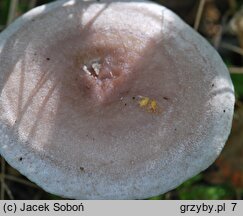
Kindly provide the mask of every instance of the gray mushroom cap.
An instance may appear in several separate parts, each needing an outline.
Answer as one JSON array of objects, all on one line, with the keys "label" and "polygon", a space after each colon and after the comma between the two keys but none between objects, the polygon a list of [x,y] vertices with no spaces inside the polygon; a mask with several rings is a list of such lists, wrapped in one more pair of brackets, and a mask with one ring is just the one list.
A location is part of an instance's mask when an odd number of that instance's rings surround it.
[{"label": "gray mushroom cap", "polygon": [[0,153],[15,168],[47,191],[64,197],[80,199],[140,199],[160,194],[172,189],[209,166],[220,153],[230,132],[234,105],[234,89],[227,68],[215,50],[200,36],[171,11],[155,3],[139,1],[129,2],[104,1],[98,2],[63,0],[35,8],[21,17],[6,29],[0,36]]}]

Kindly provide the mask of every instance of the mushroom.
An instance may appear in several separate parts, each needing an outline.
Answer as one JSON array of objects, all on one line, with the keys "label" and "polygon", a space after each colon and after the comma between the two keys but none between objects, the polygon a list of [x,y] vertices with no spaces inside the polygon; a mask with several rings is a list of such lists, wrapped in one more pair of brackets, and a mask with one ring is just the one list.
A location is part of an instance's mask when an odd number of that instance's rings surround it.
[{"label": "mushroom", "polygon": [[7,28],[0,37],[0,151],[2,156],[14,167],[31,180],[47,191],[67,198],[84,199],[141,199],[167,192],[208,167],[220,153],[230,132],[234,105],[234,89],[227,68],[217,53],[203,38],[171,11],[160,5],[146,1],[96,1],[62,0],[38,7],[25,14]]}]

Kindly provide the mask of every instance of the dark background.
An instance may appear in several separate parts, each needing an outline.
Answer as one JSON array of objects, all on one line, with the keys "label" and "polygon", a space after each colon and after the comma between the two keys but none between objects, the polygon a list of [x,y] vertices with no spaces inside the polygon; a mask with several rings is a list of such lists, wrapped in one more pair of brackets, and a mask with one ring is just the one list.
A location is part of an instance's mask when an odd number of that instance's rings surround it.
[{"label": "dark background", "polygon": [[[193,27],[211,43],[219,52],[229,69],[235,88],[237,101],[236,102],[232,131],[229,139],[219,158],[208,169],[184,183],[174,190],[159,196],[148,199],[243,199],[243,0],[158,0],[156,2],[169,8],[180,16],[184,20]],[[10,166],[1,157],[1,171],[0,175],[1,181],[1,187],[0,189],[1,199],[62,199],[46,192],[31,182]],[[0,31],[2,30],[17,17],[35,6],[50,2],[50,0],[0,0]],[[11,4],[13,9],[11,14]],[[17,2],[16,6],[13,2]]]}]

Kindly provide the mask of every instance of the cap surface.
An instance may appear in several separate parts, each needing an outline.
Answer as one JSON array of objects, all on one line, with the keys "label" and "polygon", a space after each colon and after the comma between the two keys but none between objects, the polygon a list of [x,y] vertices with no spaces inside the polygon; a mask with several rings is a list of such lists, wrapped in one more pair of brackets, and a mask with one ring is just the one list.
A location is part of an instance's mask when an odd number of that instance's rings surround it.
[{"label": "cap surface", "polygon": [[154,3],[138,1],[130,2],[95,2],[94,1],[59,1],[36,8],[21,17],[6,29],[0,36],[0,152],[10,164],[31,180],[49,192],[69,198],[84,199],[140,199],[160,194],[174,188],[187,179],[207,168],[216,158],[221,151],[230,132],[234,103],[234,90],[227,68],[215,50],[200,36],[171,11]]}]

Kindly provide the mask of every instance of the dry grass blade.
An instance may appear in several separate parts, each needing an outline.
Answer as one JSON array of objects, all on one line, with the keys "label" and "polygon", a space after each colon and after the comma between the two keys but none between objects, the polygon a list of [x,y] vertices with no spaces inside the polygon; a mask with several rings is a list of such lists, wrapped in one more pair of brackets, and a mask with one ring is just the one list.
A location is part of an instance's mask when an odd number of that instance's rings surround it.
[{"label": "dry grass blade", "polygon": [[15,19],[16,15],[17,8],[19,0],[11,0],[9,11],[8,17],[7,24],[8,25]]},{"label": "dry grass blade", "polygon": [[225,49],[232,51],[239,54],[243,56],[243,49],[239,47],[226,43],[221,43],[221,45],[220,46]]},{"label": "dry grass blade", "polygon": [[5,179],[8,180],[13,181],[18,183],[23,184],[30,187],[37,188],[39,189],[39,187],[33,183],[30,182],[26,180],[19,178],[16,177],[11,175],[5,175]]},{"label": "dry grass blade", "polygon": [[4,187],[4,188],[8,196],[11,200],[14,200],[14,196],[13,196],[11,191],[5,182]]},{"label": "dry grass blade", "polygon": [[198,30],[202,15],[206,0],[200,0],[200,2],[196,17],[194,24],[194,29],[197,30]]},{"label": "dry grass blade", "polygon": [[235,74],[243,74],[243,67],[230,67],[228,68],[230,73]]}]

